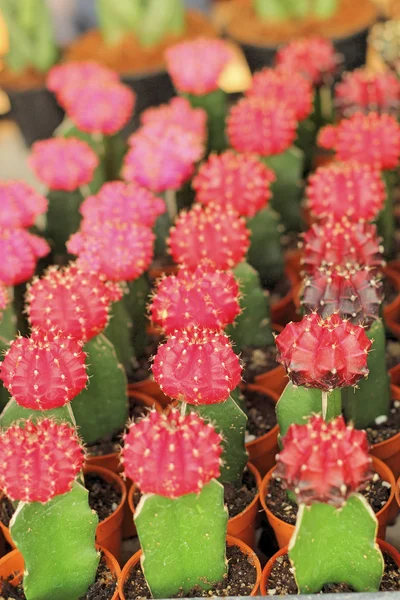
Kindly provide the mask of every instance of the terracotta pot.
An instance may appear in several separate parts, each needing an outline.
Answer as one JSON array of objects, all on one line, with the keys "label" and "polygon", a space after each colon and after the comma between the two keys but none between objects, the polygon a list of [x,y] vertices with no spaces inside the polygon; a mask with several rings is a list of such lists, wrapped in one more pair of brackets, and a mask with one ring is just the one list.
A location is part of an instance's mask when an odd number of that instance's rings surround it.
[{"label": "terracotta pot", "polygon": [[[254,384],[258,385],[264,388],[268,391],[273,391],[280,396],[287,384],[287,377],[285,369],[280,365],[271,370],[256,376],[254,380]],[[276,324],[272,324],[272,329],[274,332],[279,334],[283,329],[283,325]]]},{"label": "terracotta pot", "polygon": [[291,282],[291,288],[287,294],[282,299],[271,305],[271,318],[272,322],[284,326],[289,322],[299,320],[293,300],[293,288],[297,286],[300,281],[300,275],[294,270],[287,265],[285,269],[285,274]]},{"label": "terracotta pot", "polygon": [[397,479],[395,494],[398,506],[398,509],[400,509],[400,476],[398,480]]},{"label": "terracotta pot", "polygon": [[[400,431],[396,435],[382,442],[371,445],[370,452],[373,456],[378,458],[386,464],[391,470],[396,478],[400,476]],[[392,399],[396,400],[400,400],[400,388],[395,385],[391,386]]]},{"label": "terracotta pot", "polygon": [[[12,549],[15,549],[16,547],[11,537],[9,528],[7,527],[0,521],[0,529],[3,537],[5,541],[6,542],[10,545]],[[4,497],[4,492],[0,490],[0,502]]]},{"label": "terracotta pot", "polygon": [[285,264],[289,269],[295,273],[299,274],[299,277],[302,269],[301,261],[302,255],[302,250],[298,249],[294,250],[290,250],[285,253]]},{"label": "terracotta pot", "polygon": [[[261,596],[268,596],[268,581],[273,567],[277,559],[283,555],[286,555],[288,552],[288,545],[282,548],[273,556],[271,558],[266,565],[263,570],[262,575],[260,586]],[[378,539],[377,541],[381,550],[385,552],[390,555],[400,568],[400,553],[393,546],[382,540]]]},{"label": "terracotta pot", "polygon": [[[278,446],[277,442],[278,438],[278,424],[272,430],[260,437],[246,444],[246,448],[249,455],[249,460],[259,471],[262,477],[268,472],[275,463],[275,457],[278,451]],[[253,384],[249,384],[246,388],[250,391],[258,392],[270,398],[275,404],[279,399],[279,395],[273,391],[268,389],[264,386]]]},{"label": "terracotta pot", "polygon": [[[259,559],[252,549],[240,540],[228,535],[226,539],[228,546],[238,546],[242,552],[248,556],[255,567],[257,572],[257,580],[250,595],[251,596],[256,596],[258,592],[262,573]],[[131,557],[122,570],[119,580],[118,591],[121,600],[126,600],[123,589],[131,571],[139,562],[143,552],[140,550]]]},{"label": "terracotta pot", "polygon": [[[396,290],[398,294],[395,300],[383,307],[383,318],[386,323],[387,314],[390,317],[397,304],[400,297],[400,273],[394,269],[389,266],[384,266],[382,270],[383,277],[388,279]],[[400,328],[400,322],[399,325]]]},{"label": "terracotta pot", "polygon": [[[4,556],[0,561],[0,579],[8,580],[11,575],[15,575],[10,581],[10,583],[16,585],[22,581],[24,569],[24,560],[22,554],[17,550],[13,550],[13,551]],[[96,549],[103,553],[108,567],[112,574],[116,576],[117,579],[119,579],[121,572],[118,562],[112,554],[106,549],[96,544]],[[111,600],[119,600],[118,588],[116,590]]]},{"label": "terracotta pot", "polygon": [[157,279],[158,279],[164,275],[176,275],[179,269],[178,265],[174,265],[168,264],[170,265],[160,266],[149,267],[148,273],[149,279],[153,281]]},{"label": "terracotta pot", "polygon": [[394,260],[393,260],[388,263],[388,267],[392,270],[396,271],[396,272],[400,273],[400,260],[398,259]]},{"label": "terracotta pot", "polygon": [[[294,532],[295,526],[285,522],[273,514],[269,509],[266,502],[266,492],[275,467],[267,473],[262,482],[260,489],[260,498],[262,506],[267,516],[267,518],[276,535],[277,542],[280,548],[287,546]],[[373,470],[378,473],[380,477],[391,485],[390,495],[388,500],[380,511],[376,515],[379,524],[377,536],[381,539],[384,539],[386,534],[386,528],[390,515],[392,504],[394,500],[395,488],[396,483],[392,472],[383,462],[372,456],[373,461],[372,466]]]},{"label": "terracotta pot", "polygon": [[154,380],[150,379],[146,379],[146,380],[138,382],[128,384],[128,394],[135,392],[149,396],[155,400],[162,408],[166,407],[171,402],[170,398],[165,395],[161,390],[158,384]]},{"label": "terracotta pot", "polygon": [[389,370],[391,385],[400,389],[400,363],[397,365]]},{"label": "terracotta pot", "polygon": [[92,465],[88,465],[84,467],[84,476],[90,473],[97,475],[120,490],[122,495],[120,503],[115,511],[108,517],[99,523],[96,529],[96,543],[110,552],[119,562],[121,557],[122,528],[127,492],[126,487],[120,476],[104,468]]}]

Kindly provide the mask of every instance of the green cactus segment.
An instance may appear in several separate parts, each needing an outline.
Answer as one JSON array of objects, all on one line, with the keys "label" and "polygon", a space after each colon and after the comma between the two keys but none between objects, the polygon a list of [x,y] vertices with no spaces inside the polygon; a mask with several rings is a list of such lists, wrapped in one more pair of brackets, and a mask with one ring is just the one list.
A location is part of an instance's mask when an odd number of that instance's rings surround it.
[{"label": "green cactus segment", "polygon": [[133,324],[128,311],[124,298],[119,301],[112,304],[110,312],[110,320],[104,332],[104,334],[114,347],[118,359],[129,376],[132,372],[135,354],[132,342],[132,334]]},{"label": "green cactus segment", "polygon": [[281,233],[284,228],[279,217],[278,213],[270,208],[267,208],[260,211],[252,218],[247,220],[247,226],[251,232],[251,244],[248,253],[247,259],[250,265],[255,268],[259,275],[263,286],[271,288],[283,278],[284,268],[284,260],[281,241]]},{"label": "green cactus segment", "polygon": [[41,72],[47,72],[57,60],[58,53],[53,32],[53,27],[49,9],[45,0],[0,0],[0,10],[4,17],[7,26],[9,37],[9,51],[5,59],[8,66],[13,72],[21,72],[31,67]]},{"label": "green cactus segment", "polygon": [[358,494],[351,495],[346,503],[339,509],[328,504],[317,503],[310,506],[300,505],[294,534],[289,545],[289,557],[294,569],[294,573],[300,594],[318,593],[326,583],[348,583],[358,592],[369,592],[378,591],[383,573],[384,564],[382,555],[376,543],[377,519],[364,497]]},{"label": "green cactus segment", "polygon": [[224,503],[224,488],[218,481],[213,480],[205,486],[199,494],[189,494],[173,499],[151,494],[143,496],[135,512],[134,518],[143,554],[141,561],[143,570],[153,598],[170,598],[181,590],[186,593],[195,586],[208,590],[216,583],[222,580],[227,570],[225,550],[228,515]]},{"label": "green cactus segment", "polygon": [[100,164],[95,171],[92,181],[88,185],[88,191],[92,194],[96,194],[103,184],[107,181],[118,179],[124,153],[126,152],[126,143],[121,140],[121,136],[117,134],[113,136],[93,136],[92,134],[79,130],[67,116],[58,128],[55,133],[59,137],[67,138],[72,137],[77,138],[87,143],[97,155],[100,160]]},{"label": "green cactus segment", "polygon": [[72,401],[71,405],[78,429],[79,434],[87,444],[93,443],[105,437],[111,436],[123,428],[128,418],[127,381],[123,367],[119,364],[115,350],[112,344],[104,335],[100,334],[88,342],[84,348],[88,355],[88,370],[89,382],[88,387],[84,390]]},{"label": "green cactus segment", "polygon": [[304,19],[310,14],[322,19],[327,19],[333,16],[337,10],[338,0],[252,0],[256,14],[262,19],[281,21],[285,20]]},{"label": "green cactus segment", "polygon": [[261,348],[273,345],[274,341],[271,326],[269,297],[268,292],[264,291],[261,286],[258,274],[248,263],[244,262],[236,266],[234,270],[235,275],[240,284],[241,297],[240,304],[242,310],[241,314],[237,317],[234,324],[227,327],[226,332],[230,337],[234,344],[234,348],[236,352],[241,352],[244,348],[249,347]]},{"label": "green cactus segment", "polygon": [[314,0],[313,7],[313,13],[318,17],[323,19],[327,19],[333,16],[336,12],[338,8],[338,0]]},{"label": "green cactus segment", "polygon": [[368,363],[369,374],[367,379],[361,379],[355,388],[344,388],[342,391],[342,398],[344,410],[347,420],[351,420],[357,429],[364,429],[373,425],[378,417],[384,417],[389,415],[391,399],[390,386],[390,378],[387,371],[386,358],[386,341],[384,325],[382,320],[378,320],[372,324],[369,330],[364,330],[369,339],[373,340],[373,344],[370,352],[368,355]]},{"label": "green cactus segment", "polygon": [[147,329],[149,322],[147,316],[147,307],[150,300],[151,286],[147,272],[137,279],[128,283],[129,293],[124,296],[124,300],[127,307],[128,313],[133,322],[132,339],[134,350],[136,357],[140,357],[144,356],[146,347],[149,341],[147,333]]},{"label": "green cactus segment", "polygon": [[395,226],[393,207],[393,196],[394,180],[395,174],[391,171],[385,171],[382,173],[385,184],[386,190],[385,204],[383,209],[379,215],[377,223],[379,235],[383,238],[383,243],[385,252],[385,256],[391,256],[393,249]]},{"label": "green cactus segment", "polygon": [[87,490],[75,481],[71,491],[56,497],[45,504],[35,502],[29,504],[21,503],[11,521],[10,530],[13,540],[24,557],[25,567],[23,584],[27,600],[77,600],[87,593],[88,588],[95,580],[100,555],[95,551],[95,537],[98,520],[97,514],[89,508]]},{"label": "green cactus segment", "polygon": [[71,235],[79,229],[81,218],[79,211],[80,206],[84,200],[80,190],[69,192],[57,190],[53,190],[48,193],[47,197],[49,202],[45,235],[51,245],[53,250],[56,255],[67,255],[66,243]]},{"label": "green cactus segment", "polygon": [[293,146],[284,153],[262,158],[267,166],[274,170],[276,176],[276,180],[271,187],[273,195],[271,202],[271,206],[276,212],[280,214],[282,221],[288,231],[301,231],[302,227],[301,206],[300,204],[302,195],[302,182],[304,163],[304,153],[298,148]]},{"label": "green cactus segment", "polygon": [[304,153],[304,173],[309,173],[312,169],[316,148],[317,126],[311,117],[299,122],[297,130],[297,138],[294,144]]},{"label": "green cactus segment", "polygon": [[215,404],[192,406],[189,408],[198,414],[206,421],[212,423],[217,432],[221,434],[223,438],[222,447],[223,447],[221,473],[219,480],[223,483],[230,483],[240,487],[242,483],[243,472],[248,460],[248,456],[245,447],[245,439],[247,420],[247,416],[236,402],[230,396],[225,402]]},{"label": "green cactus segment", "polygon": [[11,398],[0,415],[0,427],[4,429],[10,427],[14,422],[21,420],[29,419],[36,421],[41,418],[53,418],[59,422],[67,422],[74,426],[76,425],[74,417],[71,408],[69,404],[63,407],[52,409],[45,411],[39,411],[22,407],[15,400]]},{"label": "green cactus segment", "polygon": [[171,226],[171,220],[167,211],[158,217],[154,227],[154,231],[156,238],[155,240],[154,253],[155,258],[167,258],[167,239],[168,239]]},{"label": "green cactus segment", "polygon": [[124,36],[137,30],[140,20],[141,7],[139,2],[134,0],[120,0],[116,3],[111,0],[97,0],[97,11],[100,27],[104,40],[110,45],[118,44]]},{"label": "green cactus segment", "polygon": [[201,108],[205,110],[207,114],[208,143],[207,146],[208,152],[214,151],[221,152],[227,148],[227,142],[225,130],[225,123],[228,109],[227,96],[223,90],[218,89],[206,94],[201,95],[185,94],[181,94],[187,97],[192,107],[197,108]]},{"label": "green cactus segment", "polygon": [[[303,425],[309,417],[313,414],[322,412],[322,393],[320,389],[313,388],[309,388],[302,386],[294,386],[290,381],[285,388],[279,400],[276,405],[276,413],[280,431],[280,436],[284,436],[291,424]],[[326,420],[328,421],[342,414],[341,397],[341,389],[336,389],[328,394],[327,413]]]},{"label": "green cactus segment", "polygon": [[[8,349],[11,341],[14,339],[17,332],[17,320],[12,303],[10,302],[6,309],[0,313],[0,355],[4,354]],[[1,381],[0,383],[0,411],[2,411],[10,399],[10,394]]]}]

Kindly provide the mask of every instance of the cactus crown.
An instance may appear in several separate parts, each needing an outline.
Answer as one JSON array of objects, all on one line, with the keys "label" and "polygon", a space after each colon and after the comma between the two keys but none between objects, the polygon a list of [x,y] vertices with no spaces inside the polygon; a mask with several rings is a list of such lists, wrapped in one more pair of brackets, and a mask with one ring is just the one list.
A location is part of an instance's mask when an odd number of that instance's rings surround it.
[{"label": "cactus crown", "polygon": [[69,492],[72,484],[82,467],[84,460],[84,453],[75,429],[67,423],[57,423],[50,419],[42,419],[34,423],[30,420],[20,421],[1,433],[0,440],[0,487],[10,499],[25,502],[37,502],[46,503],[55,496]]},{"label": "cactus crown", "polygon": [[272,196],[271,185],[276,179],[274,172],[263,164],[256,155],[241,155],[229,150],[221,154],[213,154],[200,167],[197,174],[193,180],[192,185],[196,192],[196,200],[203,205],[214,203],[219,204],[224,207],[230,204],[241,216],[253,217],[257,212],[266,207],[268,202]]},{"label": "cactus crown", "polygon": [[310,37],[295,40],[278,50],[275,60],[278,67],[290,73],[300,73],[311,81],[313,85],[320,85],[324,79],[329,78],[335,73],[339,62],[333,44],[327,39],[316,37]]},{"label": "cactus crown", "polygon": [[211,404],[225,401],[229,396],[232,390],[240,383],[242,369],[239,359],[233,350],[228,336],[221,332],[215,332],[198,328],[192,328],[188,330],[177,331],[169,337],[166,343],[159,346],[152,367],[154,377],[164,393],[172,398],[196,405],[201,404]]},{"label": "cactus crown", "polygon": [[0,256],[7,257],[7,260],[0,261],[0,279],[6,286],[14,286],[27,281],[32,277],[35,271],[38,259],[47,255],[50,251],[50,247],[44,239],[38,236],[31,234],[27,230],[18,228],[8,228],[0,226]]},{"label": "cactus crown", "polygon": [[369,267],[357,267],[348,269],[340,268],[332,270],[321,268],[305,280],[301,303],[306,312],[316,312],[324,319],[335,313],[339,314],[341,318],[346,319],[354,325],[361,325],[368,327],[379,318],[379,312],[383,299],[382,281],[378,280]]},{"label": "cactus crown", "polygon": [[86,342],[96,335],[102,332],[108,323],[111,303],[120,300],[122,296],[122,291],[119,285],[106,281],[105,277],[95,272],[84,272],[74,263],[70,263],[66,268],[50,267],[42,277],[35,279],[28,288],[27,295],[27,311],[31,325],[46,330],[53,328],[60,329],[77,339]]},{"label": "cactus crown", "polygon": [[194,271],[181,267],[177,275],[173,275],[159,279],[149,310],[152,322],[162,328],[166,334],[195,325],[206,329],[219,330],[232,323],[240,312],[239,297],[239,286],[232,272],[219,271],[206,261],[202,261]]},{"label": "cactus crown", "polygon": [[30,227],[34,224],[37,217],[47,211],[48,203],[47,199],[42,195],[37,192],[29,185],[22,181],[4,181],[0,183],[0,203],[1,207],[0,218],[0,226],[5,227]]},{"label": "cactus crown", "polygon": [[353,386],[363,377],[368,376],[367,360],[368,352],[372,344],[365,333],[363,327],[352,325],[335,314],[323,320],[318,314],[314,313],[305,317],[298,323],[289,323],[276,338],[276,343],[278,351],[277,359],[285,368],[289,377],[293,384],[320,389],[327,392],[339,387]]},{"label": "cactus crown", "polygon": [[142,125],[147,126],[156,123],[161,123],[166,125],[173,124],[181,127],[186,131],[190,131],[205,143],[207,136],[207,114],[205,110],[201,108],[192,108],[189,101],[183,97],[173,97],[169,103],[146,109],[141,115],[140,119]]},{"label": "cactus crown", "polygon": [[216,204],[210,204],[205,207],[195,204],[189,212],[182,211],[175,222],[175,226],[171,228],[168,243],[171,255],[175,262],[185,264],[187,268],[194,270],[202,259],[208,259],[214,263],[216,269],[226,270],[234,267],[244,259],[250,244],[250,232],[246,226],[245,222],[233,208],[229,207],[224,208]]},{"label": "cactus crown", "polygon": [[63,94],[72,88],[78,88],[84,82],[86,83],[111,84],[119,82],[119,77],[117,73],[94,61],[81,61],[73,62],[74,61],[54,66],[49,72],[47,76],[46,86],[51,91],[56,94],[58,101],[63,105]]},{"label": "cactus crown", "polygon": [[48,410],[63,406],[69,402],[86,387],[88,379],[85,362],[86,356],[79,341],[54,329],[45,332],[39,329],[33,329],[29,338],[17,337],[11,344],[0,367],[0,378],[17,403],[26,408],[37,410]]},{"label": "cactus crown", "polygon": [[326,503],[340,507],[351,494],[358,491],[372,478],[371,459],[368,454],[368,444],[365,430],[355,430],[352,425],[346,426],[342,416],[326,423],[321,416],[314,415],[310,418],[307,424],[302,425],[292,424],[287,433],[282,439],[283,450],[277,455],[277,466],[273,476],[281,478],[284,487],[294,492],[298,502],[308,505],[318,502]]},{"label": "cactus crown", "polygon": [[220,474],[221,438],[211,424],[207,424],[194,412],[182,417],[177,409],[172,409],[168,414],[160,414],[152,409],[147,417],[130,425],[128,433],[124,437],[124,444],[122,455],[126,475],[136,483],[143,494],[152,493],[171,498],[175,498],[187,494],[200,492],[204,485]]},{"label": "cactus crown", "polygon": [[393,113],[397,111],[400,103],[400,83],[397,77],[389,71],[378,73],[369,72],[363,68],[345,74],[342,81],[335,88],[335,100],[337,105],[340,109],[344,116],[348,116],[354,112],[359,111],[363,112],[376,111],[380,113],[386,112]]}]

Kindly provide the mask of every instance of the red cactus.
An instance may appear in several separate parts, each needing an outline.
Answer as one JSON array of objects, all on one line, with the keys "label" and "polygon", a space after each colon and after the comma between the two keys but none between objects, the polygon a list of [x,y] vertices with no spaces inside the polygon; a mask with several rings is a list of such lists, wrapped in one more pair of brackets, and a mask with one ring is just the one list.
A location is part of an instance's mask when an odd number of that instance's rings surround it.
[{"label": "red cactus", "polygon": [[82,82],[100,83],[111,84],[119,82],[119,77],[117,73],[94,61],[81,61],[77,62],[69,62],[54,66],[48,73],[46,84],[48,89],[56,94],[58,101],[63,105],[63,92],[67,93],[70,88],[82,85]]},{"label": "red cactus", "polygon": [[152,261],[154,241],[155,237],[150,228],[145,227],[136,223],[129,223],[125,221],[114,220],[101,223],[93,223],[89,231],[83,230],[71,236],[67,244],[67,248],[70,253],[78,256],[77,265],[85,272],[92,271],[102,274],[108,279],[114,281],[131,281],[141,276],[147,269]]},{"label": "red cactus", "polygon": [[345,217],[339,221],[328,220],[324,223],[315,223],[303,236],[303,256],[302,263],[307,273],[311,275],[321,267],[351,266],[360,265],[376,268],[381,267],[384,263],[382,254],[384,249],[377,234],[376,226],[362,221],[354,224]]},{"label": "red cactus", "polygon": [[319,132],[318,143],[321,147],[334,150],[338,160],[343,161],[354,160],[380,170],[393,169],[398,165],[400,157],[400,127],[395,118],[387,114],[380,115],[375,112],[371,112],[366,115],[359,112],[349,118],[343,120],[336,126],[326,126]]},{"label": "red cactus", "polygon": [[47,211],[48,203],[47,199],[42,195],[37,192],[30,186],[22,181],[2,181],[0,184],[0,204],[1,208],[0,215],[0,227],[30,227],[34,224],[37,217]]},{"label": "red cactus", "polygon": [[254,96],[264,98],[273,98],[289,106],[294,112],[297,120],[301,121],[307,118],[313,110],[313,90],[310,81],[297,72],[291,72],[281,69],[264,68],[260,71],[256,72],[253,77],[251,86],[246,93],[247,96]]},{"label": "red cactus", "polygon": [[207,112],[201,108],[192,108],[188,100],[182,97],[174,97],[166,104],[146,109],[141,115],[141,121],[142,125],[150,125],[156,123],[162,123],[169,126],[171,124],[180,126],[186,131],[190,131],[200,139],[204,144],[207,136]]},{"label": "red cactus", "polygon": [[38,178],[52,190],[58,190],[73,191],[91,182],[95,170],[99,164],[99,160],[96,154],[86,142],[73,137],[67,138],[56,137],[36,142],[32,147],[32,152],[28,162]]},{"label": "red cactus", "polygon": [[372,110],[379,112],[397,112],[400,102],[400,81],[391,71],[372,73],[363,68],[345,74],[342,81],[335,86],[335,97],[336,103],[345,116],[357,111],[368,112]]},{"label": "red cactus", "polygon": [[317,388],[327,392],[339,387],[346,387],[355,385],[359,379],[368,375],[367,356],[372,343],[361,326],[354,326],[343,320],[336,313],[324,320],[318,315],[314,313],[305,317],[298,323],[289,323],[276,338],[276,343],[278,350],[277,360],[284,366],[291,381],[296,385]]},{"label": "red cactus", "polygon": [[184,264],[190,269],[194,270],[202,259],[206,258],[214,263],[216,269],[224,270],[235,267],[239,262],[243,261],[250,244],[250,232],[247,228],[244,221],[235,210],[230,207],[224,208],[218,205],[210,204],[204,208],[197,204],[188,212],[181,212],[170,232],[170,237],[168,241],[170,251],[175,262]]},{"label": "red cactus", "polygon": [[85,388],[88,378],[86,371],[85,358],[81,343],[69,336],[53,329],[46,333],[42,330],[33,329],[30,338],[17,337],[11,344],[1,365],[0,376],[5,386],[18,404],[26,408],[37,410],[47,410],[63,406],[69,402]]},{"label": "red cactus", "polygon": [[310,37],[308,38],[300,38],[293,41],[279,50],[276,55],[275,62],[278,67],[291,73],[300,73],[309,79],[313,85],[320,85],[324,79],[329,78],[336,72],[339,61],[332,43],[327,39],[316,37]]},{"label": "red cactus", "polygon": [[41,279],[37,278],[28,289],[27,296],[27,310],[31,326],[43,328],[46,332],[51,328],[61,329],[78,340],[86,342],[104,330],[108,322],[111,303],[120,300],[122,296],[122,290],[117,284],[106,281],[105,277],[94,272],[83,272],[76,264],[72,263],[68,266],[63,268],[50,267]]},{"label": "red cactus", "polygon": [[0,280],[0,319],[1,317],[1,312],[5,309],[7,308],[10,299],[8,293],[7,288]]},{"label": "red cactus", "polygon": [[152,368],[153,374],[155,379],[164,393],[172,398],[196,405],[201,404],[211,404],[225,401],[233,389],[240,383],[242,368],[239,360],[232,348],[229,338],[224,333],[214,332],[198,328],[194,328],[187,330],[177,331],[174,335],[170,336],[165,344],[159,346]]},{"label": "red cactus", "polygon": [[165,57],[167,65],[167,69],[173,81],[175,87],[181,92],[196,95],[203,95],[211,92],[217,89],[219,78],[226,66],[233,56],[231,49],[226,42],[218,39],[199,38],[194,40],[185,41],[170,47],[165,53]]},{"label": "red cactus", "polygon": [[67,423],[57,423],[49,419],[38,420],[36,424],[28,420],[11,426],[0,435],[0,487],[9,498],[14,501],[46,503],[54,497],[70,491],[72,484],[82,467],[84,460],[84,453],[75,429]]},{"label": "red cactus", "polygon": [[227,119],[227,134],[232,147],[239,152],[248,153],[255,153],[262,156],[268,156],[283,153],[292,145],[295,140],[298,123],[293,110],[290,106],[274,98],[249,97],[240,99],[237,104],[233,106]]},{"label": "red cactus", "polygon": [[149,310],[153,323],[160,326],[166,334],[195,325],[207,329],[218,330],[233,322],[236,317],[240,312],[239,295],[239,287],[232,272],[225,272],[217,270],[211,265],[204,261],[192,272],[182,267],[177,274],[161,279],[158,283]]},{"label": "red cactus", "polygon": [[306,195],[311,213],[318,218],[330,217],[335,220],[339,220],[343,217],[347,217],[351,222],[357,222],[361,220],[370,221],[375,220],[379,212],[383,209],[386,194],[385,186],[378,170],[374,169],[368,165],[358,163],[353,160],[346,163],[336,163],[318,168],[316,172],[309,177]]},{"label": "red cactus", "polygon": [[40,237],[29,233],[26,229],[8,228],[4,228],[0,226],[0,256],[8,258],[0,261],[0,279],[6,286],[14,286],[27,281],[33,276],[36,268],[37,260],[45,256],[50,252],[50,248],[46,241]]},{"label": "red cactus", "polygon": [[263,164],[256,155],[241,155],[229,150],[219,155],[212,154],[207,161],[202,164],[193,180],[192,185],[196,192],[196,200],[203,205],[207,205],[211,203],[219,204],[224,207],[230,204],[241,216],[252,217],[266,206],[272,195],[270,187],[272,182],[276,179],[274,172]]},{"label": "red cactus", "polygon": [[80,212],[84,218],[81,228],[86,231],[91,229],[94,223],[101,223],[107,220],[125,220],[130,223],[134,222],[149,227],[153,227],[158,217],[165,212],[165,205],[164,201],[145,188],[136,183],[132,183],[128,184],[120,181],[113,181],[105,183],[97,194],[86,198],[80,207]]},{"label": "red cactus", "polygon": [[205,484],[220,475],[220,458],[222,451],[221,443],[222,438],[215,430],[211,424],[207,424],[194,412],[182,417],[176,409],[172,409],[168,414],[161,414],[153,410],[143,419],[130,425],[128,433],[124,437],[124,446],[122,452],[125,474],[137,484],[143,494],[152,493],[171,498],[175,498],[192,493],[199,493]]}]

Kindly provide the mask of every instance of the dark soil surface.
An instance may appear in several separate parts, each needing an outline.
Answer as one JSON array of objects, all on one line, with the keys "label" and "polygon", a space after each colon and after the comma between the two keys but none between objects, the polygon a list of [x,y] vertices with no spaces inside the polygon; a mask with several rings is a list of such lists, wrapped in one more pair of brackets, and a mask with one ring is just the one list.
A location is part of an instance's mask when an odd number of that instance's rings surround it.
[{"label": "dark soil surface", "polygon": [[256,376],[263,374],[276,368],[278,365],[276,358],[277,351],[275,345],[271,346],[267,346],[263,348],[245,347],[241,353],[241,359],[244,364],[244,368],[243,379],[246,383],[250,383],[254,382]]},{"label": "dark soil surface", "polygon": [[162,336],[154,335],[148,335],[149,342],[145,348],[143,356],[139,357],[140,358],[134,357],[132,371],[129,375],[129,383],[135,383],[147,380],[151,377],[151,373],[150,369],[151,365],[151,357],[156,355],[158,346],[163,340]]},{"label": "dark soil surface", "polygon": [[121,501],[122,496],[120,490],[116,488],[113,484],[106,481],[98,475],[94,473],[89,473],[85,475],[85,486],[89,492],[89,504],[91,508],[97,512],[100,522],[106,519],[116,511]]},{"label": "dark soil surface", "polygon": [[245,389],[243,393],[245,399],[246,411],[248,417],[246,437],[246,443],[254,440],[268,433],[277,423],[275,411],[275,403],[267,396],[258,392],[252,391]]},{"label": "dark soil surface", "polygon": [[400,363],[400,341],[388,339],[386,343],[386,359],[387,369],[389,370],[396,366]]},{"label": "dark soil surface", "polygon": [[284,275],[284,277],[270,290],[270,301],[271,305],[277,304],[281,300],[289,293],[292,287],[291,282],[288,277]]},{"label": "dark soil surface", "polygon": [[3,496],[0,501],[0,521],[7,527],[8,527],[15,510],[10,500],[5,496]]},{"label": "dark soil surface", "polygon": [[246,509],[253,500],[257,494],[258,490],[255,478],[251,472],[246,468],[243,474],[242,485],[239,490],[233,484],[224,484],[224,500],[229,512],[229,518],[232,518],[239,514]]},{"label": "dark soil surface", "polygon": [[376,444],[389,439],[396,435],[400,432],[400,400],[393,400],[391,407],[390,412],[386,421],[383,423],[366,428],[368,440],[370,444]]}]

